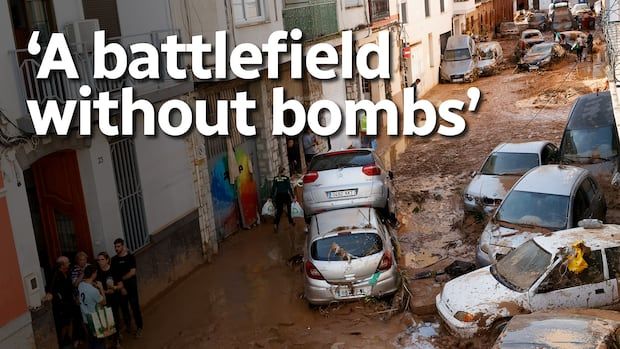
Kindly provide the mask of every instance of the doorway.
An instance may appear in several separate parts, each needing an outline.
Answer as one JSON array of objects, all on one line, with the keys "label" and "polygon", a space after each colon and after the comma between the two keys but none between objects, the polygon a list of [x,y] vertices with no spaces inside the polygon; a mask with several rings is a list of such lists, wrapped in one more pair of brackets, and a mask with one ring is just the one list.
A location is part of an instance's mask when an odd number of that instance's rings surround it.
[{"label": "doorway", "polygon": [[78,165],[77,156],[75,150],[62,150],[43,157],[32,164],[31,169],[24,171],[24,175],[37,246],[41,264],[47,275],[49,275],[58,257],[62,255],[69,257],[72,261],[77,251],[83,251],[92,256],[92,243]]}]

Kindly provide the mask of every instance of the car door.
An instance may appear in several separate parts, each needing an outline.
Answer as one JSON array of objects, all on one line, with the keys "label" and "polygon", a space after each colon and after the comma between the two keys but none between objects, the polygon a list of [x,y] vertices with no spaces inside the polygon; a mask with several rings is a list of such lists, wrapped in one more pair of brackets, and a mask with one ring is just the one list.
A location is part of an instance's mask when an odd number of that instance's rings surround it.
[{"label": "car door", "polygon": [[595,250],[583,257],[589,266],[578,274],[566,269],[566,264],[561,259],[557,259],[552,270],[528,292],[530,309],[532,312],[563,308],[594,308],[612,304],[614,300],[614,287],[615,281],[607,280],[604,274],[602,255],[601,250]]},{"label": "car door", "polygon": [[613,292],[613,300],[616,304],[620,299],[618,283],[620,282],[620,247],[612,247],[604,250],[607,264],[608,268],[608,272],[609,278],[612,284]]},{"label": "car door", "polygon": [[585,189],[584,189],[583,180],[572,198],[572,221],[569,223],[571,227],[577,227],[579,221],[588,218],[592,218],[591,203],[591,199],[589,199]]}]

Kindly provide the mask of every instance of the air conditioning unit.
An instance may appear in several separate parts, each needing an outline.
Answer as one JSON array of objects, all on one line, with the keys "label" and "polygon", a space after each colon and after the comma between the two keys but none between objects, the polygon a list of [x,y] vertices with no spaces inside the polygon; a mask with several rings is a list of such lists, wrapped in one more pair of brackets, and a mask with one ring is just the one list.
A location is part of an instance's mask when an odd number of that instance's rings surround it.
[{"label": "air conditioning unit", "polygon": [[94,32],[100,30],[99,21],[98,19],[88,19],[86,20],[76,21],[65,26],[65,36],[69,44],[73,46],[78,53],[88,53],[93,51],[94,41]]}]

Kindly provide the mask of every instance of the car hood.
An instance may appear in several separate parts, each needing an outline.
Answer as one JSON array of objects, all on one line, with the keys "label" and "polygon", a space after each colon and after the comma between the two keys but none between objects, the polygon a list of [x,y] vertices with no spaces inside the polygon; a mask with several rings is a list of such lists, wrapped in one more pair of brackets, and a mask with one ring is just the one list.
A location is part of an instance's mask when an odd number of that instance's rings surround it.
[{"label": "car hood", "polygon": [[441,293],[441,300],[450,311],[452,315],[460,311],[468,312],[479,318],[479,326],[484,327],[490,326],[496,318],[515,315],[525,313],[527,308],[525,302],[528,294],[515,291],[508,288],[496,280],[490,271],[490,267],[485,267],[464,275],[446,283]]},{"label": "car hood", "polygon": [[489,69],[495,66],[496,64],[496,60],[494,59],[487,59],[483,60],[479,60],[477,64],[478,68],[483,69]]},{"label": "car hood", "polygon": [[441,67],[442,73],[447,76],[464,74],[463,75],[470,73],[473,69],[473,61],[470,59],[466,60],[454,61],[442,61]]},{"label": "car hood", "polygon": [[478,174],[473,178],[468,187],[467,192],[469,194],[480,198],[485,197],[495,199],[503,199],[512,187],[520,177],[519,176],[507,175],[503,176]]},{"label": "car hood", "polygon": [[537,63],[549,57],[551,57],[547,54],[543,54],[545,53],[541,54],[529,54],[523,57],[522,62],[522,63],[533,64]]},{"label": "car hood", "polygon": [[489,241],[480,241],[483,243],[488,243],[495,253],[506,254],[512,249],[535,237],[544,235],[550,231],[542,228],[540,230],[530,231],[533,229],[520,229],[517,227],[512,228],[501,226],[490,221],[485,228],[485,230],[482,235]]}]

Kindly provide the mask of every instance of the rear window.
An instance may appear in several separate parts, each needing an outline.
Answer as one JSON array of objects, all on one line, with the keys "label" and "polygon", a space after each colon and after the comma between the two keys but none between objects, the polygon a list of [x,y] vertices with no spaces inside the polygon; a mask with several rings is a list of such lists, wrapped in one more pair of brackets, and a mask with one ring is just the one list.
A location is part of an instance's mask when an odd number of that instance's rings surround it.
[{"label": "rear window", "polygon": [[309,171],[322,171],[350,167],[361,167],[375,164],[375,161],[371,151],[347,151],[345,152],[328,153],[326,154],[318,155],[313,158],[309,167]]},{"label": "rear window", "polygon": [[359,258],[372,255],[383,251],[383,243],[381,237],[375,233],[345,233],[339,235],[317,240],[311,244],[311,255],[314,260],[325,261],[340,261]]},{"label": "rear window", "polygon": [[538,154],[530,153],[508,153],[496,152],[490,156],[483,166],[481,172],[485,175],[522,175],[532,168],[537,167],[539,164]]}]

